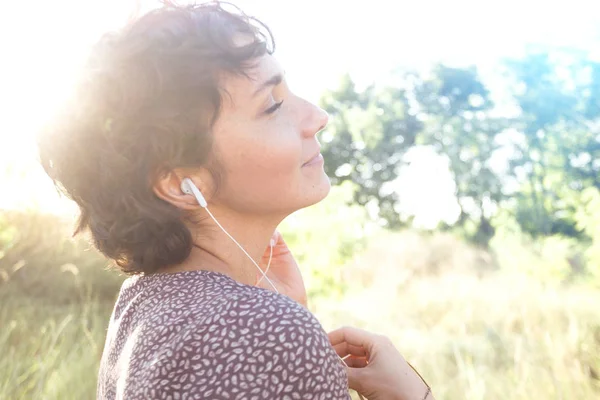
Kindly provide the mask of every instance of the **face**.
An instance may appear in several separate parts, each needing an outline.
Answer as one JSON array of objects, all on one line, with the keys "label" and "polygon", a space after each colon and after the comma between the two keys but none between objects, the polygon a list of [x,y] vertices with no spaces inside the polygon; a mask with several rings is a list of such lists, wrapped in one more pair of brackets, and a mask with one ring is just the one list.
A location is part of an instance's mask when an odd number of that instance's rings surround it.
[{"label": "face", "polygon": [[222,101],[222,109],[213,131],[213,148],[222,172],[223,180],[213,201],[238,212],[260,215],[277,214],[284,216],[292,212],[316,203],[326,197],[330,189],[330,182],[324,170],[317,133],[324,128],[328,120],[326,112],[294,94],[286,84],[284,72],[273,56],[267,55],[260,58],[256,67],[249,71],[250,79],[243,76],[225,78],[224,87],[229,95],[225,94]]}]

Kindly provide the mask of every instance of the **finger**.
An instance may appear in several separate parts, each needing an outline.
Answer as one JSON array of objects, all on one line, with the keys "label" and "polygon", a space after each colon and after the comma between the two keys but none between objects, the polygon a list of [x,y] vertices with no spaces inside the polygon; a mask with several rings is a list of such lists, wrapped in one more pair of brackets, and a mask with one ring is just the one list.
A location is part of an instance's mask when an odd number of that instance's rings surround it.
[{"label": "finger", "polygon": [[277,230],[276,229],[271,237],[271,239],[275,245],[275,247],[276,247],[286,243],[285,242],[283,238],[283,235]]},{"label": "finger", "polygon": [[363,347],[367,352],[371,353],[375,342],[377,339],[376,335],[362,329],[353,327],[343,327],[328,333],[329,340],[334,347],[339,344],[345,342],[352,346]]},{"label": "finger", "polygon": [[[273,256],[279,256],[286,253],[290,253],[290,250],[281,233],[276,230],[270,239],[274,242],[273,251]],[[266,249],[265,255],[270,251],[270,243]]]}]

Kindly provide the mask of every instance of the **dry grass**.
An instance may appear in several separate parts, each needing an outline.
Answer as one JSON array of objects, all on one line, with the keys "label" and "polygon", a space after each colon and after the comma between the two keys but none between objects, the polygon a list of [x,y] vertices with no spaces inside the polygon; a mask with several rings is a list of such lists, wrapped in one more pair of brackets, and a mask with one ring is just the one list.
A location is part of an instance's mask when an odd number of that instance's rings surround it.
[{"label": "dry grass", "polygon": [[394,340],[399,350],[420,370],[435,390],[438,399],[492,400],[497,399],[594,399],[600,396],[600,316],[598,309],[600,293],[586,286],[564,286],[544,282],[521,273],[508,273],[479,252],[446,235],[424,236],[407,232],[403,234],[387,234],[372,241],[373,245],[342,268],[343,276],[355,283],[341,303],[320,304],[317,313],[327,329],[348,323],[385,334]]},{"label": "dry grass", "polygon": [[[555,280],[543,280],[522,271],[530,271],[533,262],[543,266],[544,260],[532,252],[526,254],[527,265],[506,267],[502,263],[516,258],[498,257],[498,262],[449,235],[424,235],[413,232],[399,234],[384,233],[370,239],[368,247],[344,264],[329,264],[317,296],[312,298],[311,306],[326,329],[351,324],[390,336],[404,355],[422,372],[434,389],[438,399],[500,400],[509,399],[594,399],[599,397],[600,351],[600,293],[582,284],[561,285]],[[35,215],[4,215],[0,221],[0,244],[4,254],[0,261],[0,386],[0,399],[91,399],[95,397],[96,374],[107,322],[122,277],[105,270],[105,262],[79,242],[67,241],[65,228],[55,218]],[[301,248],[304,265],[325,265],[323,251],[311,252]],[[292,245],[297,249],[309,235],[305,232]],[[329,298],[322,293],[340,293],[339,287],[346,287],[344,294]],[[347,251],[347,236],[338,247],[337,251]],[[507,248],[502,250],[513,255],[523,253]],[[323,233],[330,239],[334,236],[329,229]],[[311,275],[311,282],[316,282],[318,275]],[[337,258],[329,255],[327,261]]]}]

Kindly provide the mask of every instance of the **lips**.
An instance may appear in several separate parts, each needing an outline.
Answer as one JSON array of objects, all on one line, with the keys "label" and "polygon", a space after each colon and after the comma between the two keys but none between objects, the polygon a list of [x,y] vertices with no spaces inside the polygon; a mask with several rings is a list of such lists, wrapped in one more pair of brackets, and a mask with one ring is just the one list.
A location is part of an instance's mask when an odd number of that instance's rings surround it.
[{"label": "lips", "polygon": [[321,157],[320,148],[310,159],[303,164],[303,166],[305,166],[314,162]]}]

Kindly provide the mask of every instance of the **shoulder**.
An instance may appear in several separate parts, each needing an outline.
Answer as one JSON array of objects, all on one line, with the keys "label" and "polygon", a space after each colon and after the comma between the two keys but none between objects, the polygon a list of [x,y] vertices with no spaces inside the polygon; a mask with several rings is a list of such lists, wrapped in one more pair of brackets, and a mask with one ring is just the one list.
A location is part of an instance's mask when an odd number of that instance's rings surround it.
[{"label": "shoulder", "polygon": [[[146,380],[147,395],[154,397],[165,391],[171,392],[180,390],[192,398],[294,399],[301,398],[348,399],[347,377],[345,368],[330,344],[326,333],[317,319],[311,312],[288,297],[257,288],[253,290],[231,292],[226,295],[227,301],[219,301],[219,306],[213,314],[195,322],[180,332],[179,339],[164,349],[161,357],[156,357],[147,371]],[[175,372],[177,379],[171,379],[168,374]]]}]

